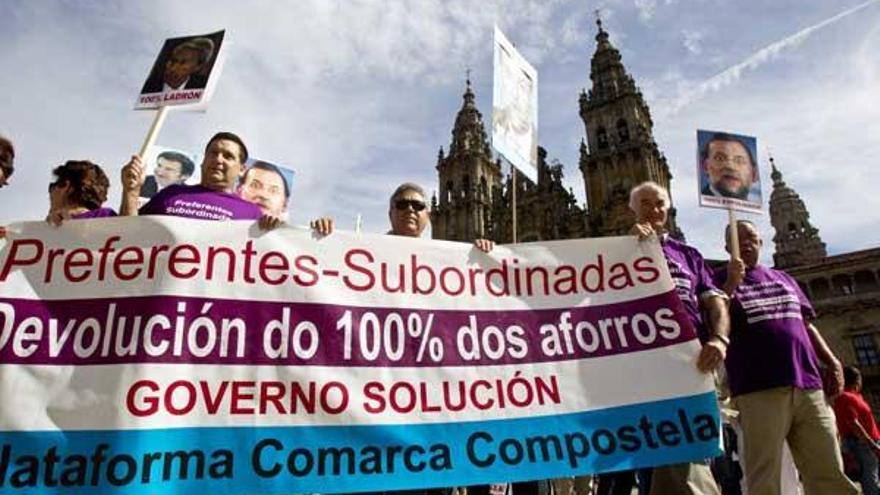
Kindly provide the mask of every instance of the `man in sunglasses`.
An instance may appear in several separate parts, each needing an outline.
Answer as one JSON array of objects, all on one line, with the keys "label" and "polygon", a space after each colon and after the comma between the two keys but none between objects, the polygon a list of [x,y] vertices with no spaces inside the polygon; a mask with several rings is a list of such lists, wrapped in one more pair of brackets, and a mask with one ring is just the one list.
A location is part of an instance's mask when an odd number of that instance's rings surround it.
[{"label": "man in sunglasses", "polygon": [[[389,216],[391,227],[387,234],[411,237],[420,237],[429,222],[429,215],[424,190],[415,183],[408,182],[400,185],[390,197]],[[488,253],[494,248],[494,242],[487,239],[476,239],[473,244],[481,250]]]},{"label": "man in sunglasses", "polygon": [[391,229],[387,234],[411,237],[420,237],[429,222],[429,214],[423,189],[416,184],[408,182],[402,184],[395,190],[390,199],[389,212],[389,218],[391,225]]}]

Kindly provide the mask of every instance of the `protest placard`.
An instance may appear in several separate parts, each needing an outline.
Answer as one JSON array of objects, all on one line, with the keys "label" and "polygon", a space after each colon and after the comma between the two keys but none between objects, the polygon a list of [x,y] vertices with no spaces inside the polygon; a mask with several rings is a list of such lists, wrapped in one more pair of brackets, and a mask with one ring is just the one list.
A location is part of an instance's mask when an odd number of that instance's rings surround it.
[{"label": "protest placard", "polygon": [[755,137],[725,132],[697,130],[697,171],[700,206],[757,213],[762,213],[762,196],[761,183],[757,158],[757,146]]},{"label": "protest placard", "polygon": [[136,102],[135,109],[153,109],[165,106],[190,105],[202,109],[210,98],[216,85],[224,60],[224,43],[225,29],[209,34],[169,38],[164,43],[142,88]]},{"label": "protest placard", "polygon": [[238,193],[242,198],[258,205],[264,214],[287,219],[289,215],[288,205],[293,184],[294,173],[292,169],[278,165],[271,162],[258,159],[248,159],[245,170],[236,188]]},{"label": "protest placard", "polygon": [[537,125],[538,85],[537,72],[519,52],[496,25],[494,33],[494,58],[492,140],[493,147],[515,167],[533,182],[537,184]]}]

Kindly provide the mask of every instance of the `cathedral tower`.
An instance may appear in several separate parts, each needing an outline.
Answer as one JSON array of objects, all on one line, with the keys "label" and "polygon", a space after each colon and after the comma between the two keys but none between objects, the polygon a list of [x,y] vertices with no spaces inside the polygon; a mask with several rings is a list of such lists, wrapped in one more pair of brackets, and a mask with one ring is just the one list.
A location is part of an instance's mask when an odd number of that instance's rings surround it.
[{"label": "cathedral tower", "polygon": [[439,197],[432,198],[432,237],[436,239],[470,241],[479,238],[495,239],[492,224],[492,207],[493,199],[501,196],[501,163],[493,160],[481,116],[475,104],[475,97],[468,78],[461,108],[457,115],[452,133],[452,140],[446,155],[441,147],[438,155],[436,168],[439,175]]},{"label": "cathedral tower", "polygon": [[[619,51],[610,43],[608,34],[603,28],[598,19],[597,47],[591,61],[592,90],[580,94],[580,114],[586,129],[587,142],[580,145],[580,169],[584,177],[588,210],[588,223],[593,236],[623,235],[629,231],[635,218],[628,207],[630,189],[644,181],[654,181],[669,190],[672,177],[664,155],[659,150],[653,136],[653,124],[648,107],[640,91],[622,63]],[[676,236],[681,236],[675,221],[675,209],[671,207],[669,215],[669,231]]]},{"label": "cathedral tower", "polygon": [[825,259],[827,255],[826,248],[819,235],[818,229],[812,226],[809,221],[809,214],[803,201],[793,189],[787,186],[772,157],[770,161],[772,169],[773,190],[770,198],[769,207],[771,223],[776,233],[773,239],[775,246],[774,261],[776,268],[782,269],[819,262]]}]

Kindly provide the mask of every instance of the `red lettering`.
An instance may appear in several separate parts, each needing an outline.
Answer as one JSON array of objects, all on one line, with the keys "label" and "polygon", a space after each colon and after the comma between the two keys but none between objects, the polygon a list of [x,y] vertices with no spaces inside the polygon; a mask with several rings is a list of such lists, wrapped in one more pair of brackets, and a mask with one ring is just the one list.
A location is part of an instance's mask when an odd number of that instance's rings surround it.
[{"label": "red lettering", "polygon": [[[287,258],[277,251],[270,251],[263,256],[260,260],[259,267],[260,278],[266,283],[272,285],[279,285],[284,283],[289,272],[289,266]],[[272,270],[278,272],[274,278],[270,272]],[[273,259],[277,261],[274,264]]]},{"label": "red lettering", "polygon": [[350,289],[358,291],[366,291],[371,289],[375,283],[375,276],[370,270],[355,263],[353,259],[357,255],[365,257],[368,262],[372,263],[374,260],[373,256],[367,251],[363,249],[352,249],[347,252],[344,258],[346,266],[353,271],[365,275],[367,280],[364,284],[358,285],[351,281],[350,277],[347,274],[342,277],[343,283]]},{"label": "red lettering", "polygon": [[[5,281],[15,266],[25,266],[35,264],[41,257],[43,253],[44,247],[43,243],[39,240],[35,239],[15,239],[9,248],[9,253],[0,272],[0,281]],[[28,246],[33,247],[35,251],[32,256],[24,258],[19,258],[19,249]]]},{"label": "red lettering", "polygon": [[[197,393],[192,383],[182,380],[178,380],[169,384],[165,391],[164,398],[165,407],[168,412],[173,415],[184,415],[190,413],[195,406],[197,398]],[[182,407],[178,407],[174,405],[173,398],[175,391],[181,387],[186,393],[186,404]]]},{"label": "red lettering", "polygon": [[[77,248],[70,252],[65,259],[64,266],[64,273],[67,280],[74,282],[80,282],[88,278],[91,273],[91,268],[81,271],[79,275],[74,274],[73,270],[77,268],[90,267],[93,265],[94,261],[91,250],[84,248]],[[83,259],[75,259],[80,256]]]},{"label": "red lettering", "polygon": [[216,414],[228,387],[229,381],[222,381],[216,394],[212,395],[208,383],[205,381],[200,381],[199,383],[201,391],[205,401],[206,409],[209,414]]},{"label": "red lettering", "polygon": [[[139,276],[143,270],[141,266],[144,260],[143,255],[143,251],[138,246],[133,246],[121,249],[116,256],[113,263],[113,272],[116,278],[125,281],[131,280]],[[129,265],[133,265],[137,267],[126,273],[123,269]],[[129,254],[132,255],[129,260]]]},{"label": "red lettering", "polygon": [[[192,278],[198,274],[198,265],[200,261],[200,255],[195,246],[188,244],[181,244],[172,249],[169,255],[168,265],[169,271],[174,277],[181,278]],[[178,269],[178,264],[183,265],[189,264],[196,265],[190,268],[190,270],[185,272]],[[184,251],[188,252],[189,256],[185,255]]]},{"label": "red lettering", "polygon": [[160,389],[158,385],[155,381],[149,380],[139,380],[130,387],[126,397],[126,405],[127,409],[132,415],[140,417],[148,416],[154,414],[158,411],[159,401],[153,396],[148,396],[141,399],[141,403],[146,405],[143,406],[136,402],[136,395],[143,389],[147,389],[152,392],[156,392]]},{"label": "red lettering", "polygon": [[253,401],[254,397],[254,394],[252,390],[256,384],[254,381],[245,381],[241,382],[237,381],[232,384],[232,402],[230,410],[230,414],[254,414],[254,406],[247,407],[240,404],[243,401]]},{"label": "red lettering", "polygon": [[637,259],[636,259],[633,265],[638,274],[637,279],[641,282],[647,284],[652,283],[659,279],[660,273],[654,264],[653,259],[649,257],[642,257]]},{"label": "red lettering", "polygon": [[[307,260],[311,265],[313,267],[317,267],[318,263],[317,259],[309,255],[302,255],[296,257],[294,260],[294,265],[298,274],[293,276],[294,281],[301,286],[306,287],[315,285],[318,281],[318,273],[304,264]],[[309,279],[303,278],[299,275],[303,273],[309,275]]]}]

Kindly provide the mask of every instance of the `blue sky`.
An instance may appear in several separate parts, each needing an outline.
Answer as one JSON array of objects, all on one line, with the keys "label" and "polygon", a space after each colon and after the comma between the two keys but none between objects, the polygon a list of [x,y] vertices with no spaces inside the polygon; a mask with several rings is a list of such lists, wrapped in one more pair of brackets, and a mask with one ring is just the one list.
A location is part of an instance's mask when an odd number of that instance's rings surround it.
[{"label": "blue sky", "polygon": [[[0,132],[15,140],[18,154],[13,186],[0,192],[0,222],[43,218],[47,209],[46,187],[51,168],[67,159],[90,159],[102,165],[115,181],[123,162],[139,148],[152,114],[130,109],[164,38],[227,29],[233,45],[212,103],[207,113],[171,113],[158,141],[161,145],[199,150],[214,131],[231,130],[245,137],[254,156],[289,165],[298,172],[292,200],[295,224],[319,215],[334,215],[340,228],[353,228],[356,214],[362,213],[366,231],[384,232],[387,222],[387,196],[398,182],[413,180],[435,189],[437,148],[448,147],[454,116],[460,106],[466,68],[470,68],[479,106],[488,122],[491,105],[492,24],[497,23],[539,71],[539,141],[565,165],[566,180],[583,203],[584,184],[577,166],[578,146],[585,129],[578,115],[578,93],[589,84],[589,61],[595,47],[595,10],[600,9],[607,30],[651,106],[656,140],[673,168],[673,195],[686,236],[708,256],[723,257],[719,240],[726,213],[697,207],[694,155],[695,128],[721,129],[757,136],[763,181],[769,181],[768,148],[790,184],[800,193],[832,254],[880,245],[880,197],[875,192],[880,154],[880,1],[838,0],[718,1],[714,0],[540,1],[433,1],[166,2],[6,1],[0,23],[0,56],[5,68],[0,78]],[[111,189],[111,206],[118,204],[118,186]],[[758,219],[771,239],[766,217]]]}]

